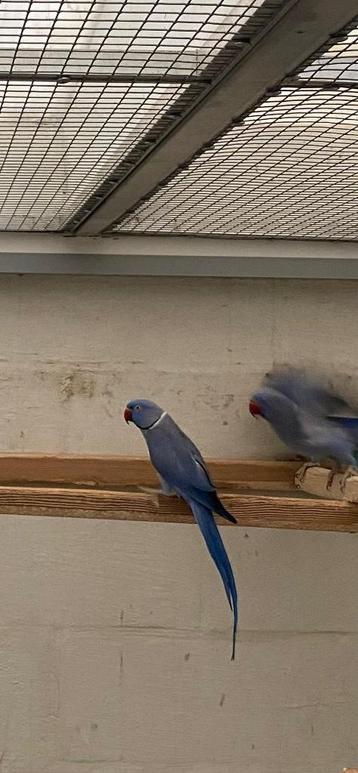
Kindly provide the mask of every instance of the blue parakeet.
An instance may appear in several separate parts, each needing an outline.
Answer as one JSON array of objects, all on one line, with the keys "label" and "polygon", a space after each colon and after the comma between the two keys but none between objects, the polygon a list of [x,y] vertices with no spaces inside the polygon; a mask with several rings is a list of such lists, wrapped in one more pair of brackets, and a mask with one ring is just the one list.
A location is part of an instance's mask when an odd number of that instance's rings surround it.
[{"label": "blue parakeet", "polygon": [[236,519],[224,506],[219,498],[204,461],[198,449],[166,412],[152,401],[143,399],[129,401],[123,415],[127,422],[131,421],[140,429],[147,444],[151,461],[159,476],[163,493],[167,494],[174,493],[181,497],[189,506],[199,527],[211,556],[221,576],[229,603],[233,613],[233,632],[232,661],[235,657],[235,648],[238,617],[238,600],[235,580],[228,556],[212,513],[217,513],[232,523],[236,523]]},{"label": "blue parakeet", "polygon": [[289,367],[278,369],[266,375],[262,388],[254,394],[250,401],[249,409],[253,416],[260,416],[267,420],[281,440],[294,452],[309,459],[312,463],[318,463],[326,459],[332,460],[337,469],[356,468],[356,455],[358,447],[358,417],[346,401],[331,392],[316,379],[305,374],[301,371]]}]

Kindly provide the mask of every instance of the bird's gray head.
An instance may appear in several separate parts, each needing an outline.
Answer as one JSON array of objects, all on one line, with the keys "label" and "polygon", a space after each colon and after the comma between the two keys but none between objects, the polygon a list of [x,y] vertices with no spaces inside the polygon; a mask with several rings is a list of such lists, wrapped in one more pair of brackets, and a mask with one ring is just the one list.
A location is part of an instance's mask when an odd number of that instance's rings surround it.
[{"label": "bird's gray head", "polygon": [[285,409],[296,410],[291,400],[281,393],[273,389],[268,388],[264,388],[253,395],[249,403],[249,409],[252,416],[257,417],[261,417],[265,419],[269,422],[273,422],[282,415]]},{"label": "bird's gray head", "polygon": [[127,423],[132,422],[139,428],[143,430],[151,428],[160,418],[164,412],[156,403],[146,399],[137,399],[135,400],[131,400],[127,405],[124,412],[124,417]]}]

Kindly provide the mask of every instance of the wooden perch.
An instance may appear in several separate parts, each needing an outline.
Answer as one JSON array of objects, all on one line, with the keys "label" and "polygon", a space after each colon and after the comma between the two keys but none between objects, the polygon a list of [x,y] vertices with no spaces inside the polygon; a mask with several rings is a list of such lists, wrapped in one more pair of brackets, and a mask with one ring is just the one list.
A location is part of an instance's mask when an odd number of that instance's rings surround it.
[{"label": "wooden perch", "polygon": [[[175,523],[193,523],[193,518],[190,511],[183,502],[178,499],[127,491],[117,491],[102,489],[20,486],[0,486],[0,514],[35,515],[94,518]],[[315,500],[281,496],[246,494],[222,495],[223,502],[236,517],[240,526],[253,527],[358,532],[358,506],[344,502]],[[227,521],[217,518],[222,525],[230,525]]]},{"label": "wooden perch", "polygon": [[[56,456],[35,454],[19,455],[1,454],[0,459],[0,514],[33,515],[177,523],[193,523],[192,513],[180,499],[140,491],[140,486],[158,487],[156,475],[147,459],[122,457]],[[279,528],[358,532],[358,505],[335,499],[310,499],[296,491],[293,478],[300,465],[296,462],[247,461],[237,460],[209,461],[210,471],[218,487],[224,503],[237,518],[239,525],[247,527]],[[223,525],[228,523],[217,518]]]}]

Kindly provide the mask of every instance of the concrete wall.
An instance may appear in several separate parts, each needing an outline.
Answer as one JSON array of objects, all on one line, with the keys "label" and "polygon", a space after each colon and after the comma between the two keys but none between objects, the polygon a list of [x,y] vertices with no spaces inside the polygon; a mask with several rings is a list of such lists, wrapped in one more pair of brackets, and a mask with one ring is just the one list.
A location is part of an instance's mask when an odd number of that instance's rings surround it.
[{"label": "concrete wall", "polygon": [[[233,529],[222,530],[241,590],[241,628],[237,662],[230,663],[230,616],[220,582],[195,526],[121,523],[14,517],[0,518],[0,773],[281,773],[335,773],[358,762],[358,583],[357,536]],[[358,335],[357,288],[353,283],[282,281],[24,277],[0,277],[0,434],[2,450],[141,454],[145,452],[140,434],[122,422],[122,405],[133,396],[152,396],[169,409],[209,456],[269,457],[282,451],[266,427],[247,414],[247,397],[274,360],[321,362],[356,376],[353,343]],[[353,390],[350,380],[344,380],[344,389]]]}]

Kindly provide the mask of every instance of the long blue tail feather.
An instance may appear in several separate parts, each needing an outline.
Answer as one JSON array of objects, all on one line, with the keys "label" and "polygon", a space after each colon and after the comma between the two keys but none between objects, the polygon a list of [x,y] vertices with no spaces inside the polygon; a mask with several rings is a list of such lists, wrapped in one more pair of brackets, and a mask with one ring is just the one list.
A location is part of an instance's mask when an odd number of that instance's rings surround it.
[{"label": "long blue tail feather", "polygon": [[233,613],[233,631],[232,658],[233,661],[235,658],[236,639],[238,620],[238,599],[236,585],[231,565],[212,512],[201,504],[190,499],[188,503],[191,509],[202,534],[210,554],[221,576],[229,603]]}]

